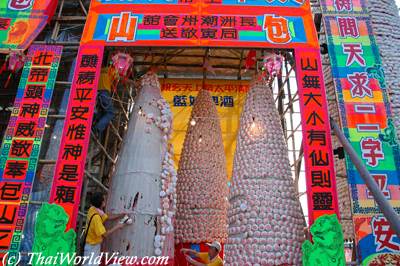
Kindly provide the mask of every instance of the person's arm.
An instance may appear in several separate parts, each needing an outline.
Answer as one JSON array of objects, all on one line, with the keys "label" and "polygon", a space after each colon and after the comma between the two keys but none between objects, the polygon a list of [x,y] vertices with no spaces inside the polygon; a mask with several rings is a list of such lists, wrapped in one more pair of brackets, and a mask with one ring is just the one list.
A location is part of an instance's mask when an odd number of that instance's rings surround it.
[{"label": "person's arm", "polygon": [[107,220],[111,221],[123,218],[126,214],[127,213],[122,213],[118,214],[108,214],[108,218]]},{"label": "person's arm", "polygon": [[198,262],[199,261],[196,261],[189,256],[187,255],[185,256],[187,261],[188,262],[193,265],[196,266],[207,266],[206,264]]},{"label": "person's arm", "polygon": [[185,254],[185,255],[189,255],[198,257],[198,252],[194,250],[190,249],[183,248],[182,250],[181,248],[181,252]]}]

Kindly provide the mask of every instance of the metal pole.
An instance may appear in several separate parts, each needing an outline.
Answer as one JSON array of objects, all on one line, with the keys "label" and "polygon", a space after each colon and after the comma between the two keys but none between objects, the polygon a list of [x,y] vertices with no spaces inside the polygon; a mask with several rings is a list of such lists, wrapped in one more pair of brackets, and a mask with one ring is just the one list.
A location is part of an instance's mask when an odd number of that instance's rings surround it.
[{"label": "metal pole", "polygon": [[330,120],[331,126],[333,130],[349,156],[352,162],[356,168],[366,184],[369,190],[373,195],[374,198],[383,214],[390,224],[392,229],[394,230],[398,237],[400,237],[400,218],[385,197],[375,181],[368,171],[366,167],[357,154],[334,120],[331,117]]}]

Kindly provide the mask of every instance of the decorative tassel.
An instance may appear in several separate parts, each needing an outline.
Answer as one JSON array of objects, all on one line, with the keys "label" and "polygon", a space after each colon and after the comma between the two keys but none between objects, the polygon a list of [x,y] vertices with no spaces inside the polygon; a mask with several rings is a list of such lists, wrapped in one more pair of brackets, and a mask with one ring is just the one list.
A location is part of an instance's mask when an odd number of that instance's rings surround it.
[{"label": "decorative tassel", "polygon": [[5,84],[4,88],[7,88],[9,84],[12,74],[11,72],[8,76],[7,80]]},{"label": "decorative tassel", "polygon": [[0,74],[4,73],[2,72],[6,70],[8,61],[8,57],[7,57],[4,63],[0,69]]},{"label": "decorative tassel", "polygon": [[245,63],[245,66],[246,70],[250,69],[252,67],[256,64],[256,50],[250,50],[248,53]]}]

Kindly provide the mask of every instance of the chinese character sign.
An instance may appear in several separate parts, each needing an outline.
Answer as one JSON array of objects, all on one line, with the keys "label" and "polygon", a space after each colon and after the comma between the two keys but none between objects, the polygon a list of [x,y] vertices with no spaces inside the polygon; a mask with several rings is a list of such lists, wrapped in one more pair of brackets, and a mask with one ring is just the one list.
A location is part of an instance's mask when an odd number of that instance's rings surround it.
[{"label": "chinese character sign", "polygon": [[90,136],[92,120],[96,99],[97,87],[103,55],[103,47],[82,45],[79,50],[71,91],[69,98],[69,103],[66,115],[59,152],[54,175],[50,198],[50,203],[56,203],[62,206],[70,217],[67,229],[75,227],[76,219],[78,212],[81,190],[84,173],[86,158]]},{"label": "chinese character sign", "polygon": [[351,14],[366,14],[367,12],[367,2],[364,0],[320,0],[322,9],[324,14]]},{"label": "chinese character sign", "polygon": [[11,49],[26,49],[39,34],[42,31],[46,24],[53,15],[57,6],[57,0],[4,0],[0,2],[0,52],[7,53]]},{"label": "chinese character sign", "polygon": [[139,0],[135,1],[129,0],[97,0],[97,2],[105,4],[138,4],[142,5],[147,4],[157,4],[180,5],[187,5],[199,3],[203,2],[207,4],[218,5],[226,5],[233,6],[231,5],[244,6],[257,6],[280,7],[299,7],[305,4],[305,0],[254,0],[195,0]]},{"label": "chinese character sign", "polygon": [[[220,118],[221,128],[225,150],[225,154],[227,163],[227,173],[232,174],[233,158],[236,145],[236,138],[239,126],[239,119],[249,86],[249,81],[217,80],[206,80],[204,86],[205,89],[209,91],[214,102]],[[187,128],[191,113],[191,109],[198,93],[203,87],[203,81],[200,79],[160,79],[162,95],[170,104],[174,119],[173,120],[172,143],[174,147],[174,160],[177,166],[178,164]]]},{"label": "chinese character sign", "polygon": [[256,42],[261,45],[266,42],[271,45],[279,45],[291,43],[307,43],[304,25],[301,17],[286,17],[276,16],[272,14],[262,14],[259,16],[232,16],[212,15],[170,14],[166,15],[150,14],[133,14],[129,12],[121,12],[123,13],[113,15],[105,14],[100,16],[101,20],[110,21],[110,26],[107,24],[97,24],[94,33],[93,39],[96,41],[104,41],[111,44],[115,43],[128,42],[139,45],[140,43],[151,40],[159,42],[159,45],[175,41],[183,42],[189,45],[215,41],[229,42],[233,41],[240,42]]},{"label": "chinese character sign", "polygon": [[[148,2],[144,0],[133,3],[129,1],[105,1],[92,1],[91,7],[82,39],[82,43],[93,43],[107,45],[123,45],[140,46],[176,46],[180,45],[193,46],[230,46],[253,47],[286,47],[310,45],[317,46],[317,40],[314,31],[310,7],[308,2],[292,0],[282,1],[241,0],[237,1],[225,0],[174,0],[170,1],[160,0]],[[148,7],[154,6],[153,10]]]},{"label": "chinese character sign", "polygon": [[[324,0],[323,9],[327,14],[324,18],[327,35],[329,54],[331,59],[332,73],[335,84],[339,102],[342,125],[346,136],[373,177],[386,198],[396,211],[400,214],[400,158],[398,142],[391,119],[391,114],[381,61],[372,31],[371,22],[366,9],[365,1]],[[350,159],[346,157],[348,179],[352,196],[352,209],[358,249],[362,260],[386,253],[398,253],[400,249],[400,239],[396,236],[386,220],[382,215],[372,195]]]},{"label": "chinese character sign", "polygon": [[295,52],[296,59],[297,79],[302,118],[303,144],[305,164],[308,206],[309,224],[312,224],[315,219],[324,214],[337,214],[339,218],[335,176],[333,157],[331,149],[330,125],[327,107],[324,83],[322,73],[319,51],[315,49],[297,49]]},{"label": "chinese character sign", "polygon": [[57,73],[63,46],[48,46],[32,45],[29,50],[27,59],[25,63],[10,119],[1,148],[0,159],[0,212],[2,216],[0,220],[0,254],[4,255],[8,251],[13,254],[18,253],[30,194],[35,175],[43,135]]}]

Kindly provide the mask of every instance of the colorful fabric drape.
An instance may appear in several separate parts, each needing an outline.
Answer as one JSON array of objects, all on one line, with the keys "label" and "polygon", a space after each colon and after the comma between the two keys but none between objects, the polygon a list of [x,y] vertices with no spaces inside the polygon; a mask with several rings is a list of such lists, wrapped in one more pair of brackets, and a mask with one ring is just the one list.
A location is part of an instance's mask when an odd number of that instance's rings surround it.
[{"label": "colorful fabric drape", "polygon": [[25,50],[35,39],[43,29],[48,21],[51,19],[57,7],[58,0],[4,0],[0,2],[0,53],[8,53],[12,49]]}]

